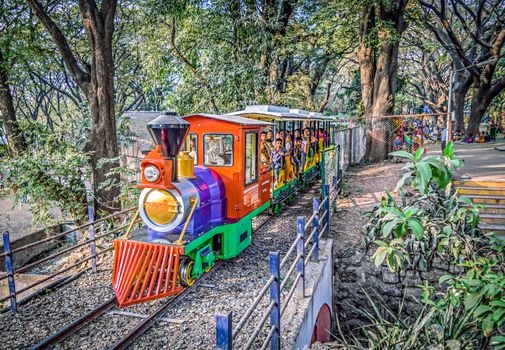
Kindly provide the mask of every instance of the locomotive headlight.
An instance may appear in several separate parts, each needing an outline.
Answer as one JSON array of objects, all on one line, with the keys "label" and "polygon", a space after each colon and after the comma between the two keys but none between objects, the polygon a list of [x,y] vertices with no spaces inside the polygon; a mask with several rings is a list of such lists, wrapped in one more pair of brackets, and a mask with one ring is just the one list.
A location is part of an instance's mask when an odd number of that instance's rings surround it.
[{"label": "locomotive headlight", "polygon": [[144,170],[144,177],[147,181],[151,182],[155,182],[158,180],[160,176],[160,172],[158,168],[157,167],[153,165],[148,165]]}]

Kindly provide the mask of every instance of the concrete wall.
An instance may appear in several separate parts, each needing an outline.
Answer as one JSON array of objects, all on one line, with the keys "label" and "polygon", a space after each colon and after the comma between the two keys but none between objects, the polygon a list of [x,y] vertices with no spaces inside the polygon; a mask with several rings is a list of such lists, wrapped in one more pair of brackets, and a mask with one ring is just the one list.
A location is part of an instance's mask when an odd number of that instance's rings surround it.
[{"label": "concrete wall", "polygon": [[[63,232],[61,223],[26,235],[16,240],[11,242],[11,249],[13,250],[17,248],[46,238],[53,235]],[[13,255],[13,261],[15,269],[22,266],[38,255],[52,249],[59,240],[50,241],[34,247],[24,250]],[[0,257],[0,271],[5,271],[5,261],[4,257]],[[0,246],[0,252],[3,252],[3,240]]]},{"label": "concrete wall", "polygon": [[310,345],[314,329],[319,311],[325,304],[330,307],[331,314],[333,314],[332,305],[333,283],[332,240],[320,240],[320,247],[319,262],[310,262],[306,265],[305,276],[306,274],[305,297],[298,295],[294,295],[287,308],[281,320],[282,347],[288,349],[302,349]]}]

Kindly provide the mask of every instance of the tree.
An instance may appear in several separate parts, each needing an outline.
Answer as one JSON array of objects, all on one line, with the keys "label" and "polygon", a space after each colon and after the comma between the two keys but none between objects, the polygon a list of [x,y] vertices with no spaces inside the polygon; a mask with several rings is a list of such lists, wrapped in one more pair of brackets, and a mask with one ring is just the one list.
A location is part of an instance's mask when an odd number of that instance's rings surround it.
[{"label": "tree", "polygon": [[388,140],[391,127],[391,120],[383,117],[394,113],[396,82],[398,70],[398,56],[400,40],[403,32],[408,27],[404,17],[405,11],[408,0],[396,0],[390,1],[382,0],[374,2],[368,2],[361,6],[359,21],[359,46],[358,50],[363,104],[367,122],[367,147],[366,156],[369,161],[379,161],[386,158],[390,148]]},{"label": "tree", "polygon": [[51,36],[60,53],[71,76],[86,98],[91,116],[91,138],[85,150],[91,153],[92,180],[97,209],[107,212],[117,210],[119,206],[118,196],[120,190],[115,186],[102,187],[104,183],[113,182],[119,182],[119,176],[115,174],[108,176],[109,171],[118,166],[118,161],[108,162],[106,166],[98,167],[99,161],[104,158],[113,159],[118,157],[114,101],[114,76],[113,47],[112,42],[114,30],[114,22],[117,0],[103,0],[99,9],[93,0],[79,0],[79,10],[83,27],[88,40],[91,59],[90,63],[83,61],[79,62],[74,52],[69,45],[65,36],[58,25],[50,16],[48,12],[38,0],[26,0],[30,7]]},{"label": "tree", "polygon": [[1,48],[0,49],[0,111],[2,115],[3,124],[6,136],[7,136],[9,148],[13,155],[17,157],[26,150],[26,144],[25,140],[17,121],[13,98],[9,82],[9,78],[7,72],[7,63]]},{"label": "tree", "polygon": [[[420,0],[421,5],[426,9],[427,13],[438,19],[440,26],[432,28],[438,39],[454,58],[456,70],[466,70],[467,74],[458,83],[462,91],[471,86],[472,90],[472,96],[470,118],[466,133],[476,135],[479,131],[479,127],[481,120],[492,101],[505,87],[505,75],[499,61],[503,55],[501,51],[505,44],[505,6],[501,0],[481,0],[471,3],[461,0],[451,0],[449,7],[446,0],[426,2]],[[455,104],[459,109],[463,108],[464,100],[461,96],[456,96]],[[462,122],[457,117],[458,123]]]}]

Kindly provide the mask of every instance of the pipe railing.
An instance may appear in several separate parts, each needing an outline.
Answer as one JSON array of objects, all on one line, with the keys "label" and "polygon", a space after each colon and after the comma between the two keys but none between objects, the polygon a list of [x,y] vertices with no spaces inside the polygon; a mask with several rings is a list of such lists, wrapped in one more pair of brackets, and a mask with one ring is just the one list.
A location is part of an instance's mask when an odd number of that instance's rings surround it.
[{"label": "pipe railing", "polygon": [[[0,303],[10,299],[10,308],[12,312],[16,313],[18,308],[18,299],[19,295],[83,264],[91,261],[91,269],[95,272],[97,267],[96,258],[112,250],[112,246],[102,249],[97,252],[96,242],[123,230],[129,226],[129,223],[120,225],[119,227],[112,227],[100,232],[95,232],[96,224],[104,222],[111,219],[115,220],[128,213],[132,212],[136,208],[131,208],[120,211],[95,220],[93,207],[89,207],[88,212],[89,222],[72,229],[14,249],[11,248],[10,236],[8,231],[3,232],[4,252],[0,256],[5,258],[5,263],[6,273],[0,276],[0,281],[4,279],[8,279],[8,284],[9,294],[0,299]],[[16,275],[30,270],[37,266],[69,253],[87,245],[90,247],[90,254],[71,265],[48,275],[16,291],[15,283]],[[13,261],[15,254],[51,241],[62,238],[72,233],[80,231],[89,228],[89,237],[83,241],[33,262],[16,269],[14,267]],[[135,224],[141,221],[136,220]]]},{"label": "pipe railing", "polygon": [[[269,273],[270,277],[252,303],[247,309],[235,327],[233,327],[233,312],[223,315],[216,315],[216,349],[232,350],[234,341],[252,316],[269,290],[270,298],[267,308],[263,311],[259,320],[254,326],[252,333],[248,336],[242,349],[258,348],[265,349],[270,345],[270,349],[276,350],[281,348],[281,318],[284,314],[292,298],[296,294],[303,298],[305,294],[305,267],[311,260],[317,262],[319,258],[319,242],[322,237],[329,232],[329,226],[331,210],[332,198],[336,199],[335,193],[338,189],[338,182],[335,175],[331,185],[322,185],[322,201],[314,197],[311,217],[306,221],[304,217],[297,217],[297,236],[280,262],[279,261],[279,252],[269,252]],[[268,318],[270,318],[269,326],[265,331],[267,335],[261,343],[258,338],[267,323]],[[280,270],[286,266],[287,271],[281,276]],[[287,266],[289,260],[291,265]],[[291,283],[291,287],[287,287]]]}]

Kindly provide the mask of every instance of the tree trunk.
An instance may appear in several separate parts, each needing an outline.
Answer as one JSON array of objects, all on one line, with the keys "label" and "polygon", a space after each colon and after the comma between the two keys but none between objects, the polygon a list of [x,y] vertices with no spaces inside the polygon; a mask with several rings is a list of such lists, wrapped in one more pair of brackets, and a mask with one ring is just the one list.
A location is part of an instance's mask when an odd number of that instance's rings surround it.
[{"label": "tree trunk", "polygon": [[468,91],[472,84],[472,79],[471,75],[463,76],[458,75],[457,78],[454,89],[453,103],[453,107],[455,118],[455,124],[452,130],[458,130],[463,133],[465,129],[464,122],[464,109],[467,95]]},{"label": "tree trunk", "polygon": [[[112,212],[120,208],[119,197],[119,174],[110,172],[119,167],[114,104],[114,74],[112,40],[114,29],[114,21],[117,4],[117,0],[103,0],[99,9],[96,2],[91,0],[80,0],[79,5],[82,22],[89,43],[92,60],[91,64],[80,64],[61,30],[48,14],[38,0],[26,0],[34,12],[50,34],[58,49],[72,78],[83,92],[89,104],[91,115],[91,138],[85,150],[91,152],[91,160],[92,180],[95,198],[95,205],[97,210],[105,212]],[[106,163],[99,167],[99,160],[109,159]]]},{"label": "tree trunk", "polygon": [[26,143],[17,121],[13,100],[13,97],[10,88],[8,76],[7,72],[5,68],[5,63],[2,51],[0,49],[0,111],[2,115],[3,123],[5,132],[8,142],[8,146],[13,156],[18,157],[26,148]]},{"label": "tree trunk", "polygon": [[467,89],[465,92],[461,89],[454,91],[454,108],[455,123],[453,128],[455,131],[458,130],[462,133],[465,129],[464,122],[464,107],[466,99]]},{"label": "tree trunk", "polygon": [[[113,67],[112,50],[106,47],[102,48],[96,47],[91,70],[91,81],[86,95],[90,108],[92,123],[92,128],[91,137],[89,145],[91,153],[92,181],[94,193],[96,194],[96,209],[106,212],[113,212],[120,209],[119,198],[119,174],[108,174],[120,165],[117,160],[108,163],[99,167],[99,161],[103,159],[117,159],[119,152],[118,152],[114,103]],[[105,189],[100,187],[109,179],[115,185]]]},{"label": "tree trunk", "polygon": [[383,22],[394,24],[396,35],[401,36],[407,25],[403,18],[406,1],[400,0],[391,2],[379,2],[376,14],[373,6],[365,6],[362,10],[360,22],[360,43],[358,56],[360,63],[360,70],[363,102],[367,120],[367,139],[366,156],[368,161],[374,162],[384,160],[391,149],[392,139],[392,127],[391,118],[383,118],[384,116],[393,114],[394,110],[396,83],[398,68],[398,62],[399,40],[386,40],[379,42],[377,56],[369,42],[369,35],[374,30],[378,30],[378,37],[387,37],[391,28],[375,27],[375,15]]},{"label": "tree trunk", "polygon": [[466,130],[466,137],[471,135],[474,137],[481,131],[479,130],[481,121],[491,101],[491,98],[489,98],[489,91],[484,91],[482,84],[474,89],[471,104],[471,108],[468,126]]}]

